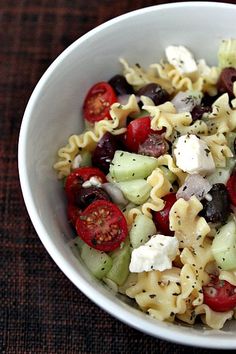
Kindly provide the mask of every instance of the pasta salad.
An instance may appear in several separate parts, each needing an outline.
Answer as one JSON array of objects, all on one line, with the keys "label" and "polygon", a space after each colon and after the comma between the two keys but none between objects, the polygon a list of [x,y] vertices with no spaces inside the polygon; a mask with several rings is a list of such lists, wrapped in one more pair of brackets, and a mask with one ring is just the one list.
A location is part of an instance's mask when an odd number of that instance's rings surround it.
[{"label": "pasta salad", "polygon": [[165,51],[165,58],[145,69],[138,63],[131,65],[124,59],[119,59],[124,70],[107,81],[95,83],[86,95],[82,110],[86,128],[83,133],[70,136],[67,145],[59,149],[57,161],[54,166],[59,178],[64,179],[64,186],[67,203],[67,217],[76,235],[72,242],[72,250],[80,256],[92,274],[114,290],[133,299],[142,311],[159,320],[168,321],[181,321],[192,325],[199,319],[212,328],[221,329],[226,321],[235,317],[236,309],[236,175],[235,164],[236,142],[236,55],[236,39],[222,40],[219,46],[217,67],[209,66],[204,59],[196,60],[191,52],[184,46],[168,46]]}]

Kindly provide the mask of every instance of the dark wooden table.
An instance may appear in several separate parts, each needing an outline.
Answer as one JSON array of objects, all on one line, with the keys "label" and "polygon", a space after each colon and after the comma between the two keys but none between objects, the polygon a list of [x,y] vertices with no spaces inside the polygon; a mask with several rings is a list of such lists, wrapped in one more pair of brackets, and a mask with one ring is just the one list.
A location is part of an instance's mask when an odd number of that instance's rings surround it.
[{"label": "dark wooden table", "polygon": [[1,223],[0,228],[0,353],[18,354],[57,353],[163,353],[212,353],[216,351],[186,347],[152,338],[124,325],[100,309],[84,296],[65,276],[54,263],[42,245],[28,217],[22,197],[18,179],[17,160],[17,145],[20,126],[24,110],[32,90],[43,73],[53,60],[72,42],[91,29],[107,20],[131,10],[168,1],[135,0],[99,0],[0,0],[0,7],[0,160],[1,171],[0,176]]}]

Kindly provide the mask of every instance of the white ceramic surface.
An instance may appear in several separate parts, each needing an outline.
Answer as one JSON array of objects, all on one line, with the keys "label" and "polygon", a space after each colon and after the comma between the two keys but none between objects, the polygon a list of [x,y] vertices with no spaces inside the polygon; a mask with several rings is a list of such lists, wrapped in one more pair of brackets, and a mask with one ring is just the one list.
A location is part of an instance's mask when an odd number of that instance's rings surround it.
[{"label": "white ceramic surface", "polygon": [[191,327],[156,321],[114,295],[97,281],[93,279],[83,265],[74,258],[66,243],[72,232],[68,227],[65,215],[65,206],[62,185],[58,181],[52,168],[58,148],[66,143],[68,136],[73,133],[79,133],[83,126],[81,112],[81,106],[86,92],[92,84],[101,80],[106,80],[121,70],[118,58],[123,56],[131,63],[139,63],[144,66],[157,61],[164,55],[164,48],[170,44],[181,44],[189,47],[198,58],[204,57],[210,64],[217,64],[216,54],[219,41],[224,38],[235,37],[236,6],[217,3],[192,2],[162,5],[146,8],[120,16],[96,28],[77,40],[56,59],[43,76],[36,87],[27,106],[21,127],[19,143],[19,168],[21,185],[26,205],[33,224],[40,238],[50,255],[65,274],[79,289],[98,305],[117,318],[139,330],[154,336],[184,344],[204,347],[236,349],[236,321],[229,322],[223,330],[219,331],[209,329],[202,326]]}]

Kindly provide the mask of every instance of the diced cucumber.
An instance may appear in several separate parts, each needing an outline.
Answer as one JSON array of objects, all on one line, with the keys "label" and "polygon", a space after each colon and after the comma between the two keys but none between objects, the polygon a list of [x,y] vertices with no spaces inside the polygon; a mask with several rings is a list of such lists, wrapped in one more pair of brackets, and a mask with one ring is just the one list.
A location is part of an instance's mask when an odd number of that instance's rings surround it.
[{"label": "diced cucumber", "polygon": [[172,185],[173,183],[177,178],[177,176],[170,171],[167,167],[163,166],[159,166],[159,167],[162,171],[164,175],[168,180]]},{"label": "diced cucumber", "polygon": [[225,270],[229,270],[236,269],[236,227],[235,220],[229,220],[228,223],[221,227],[217,234],[216,235],[212,243],[212,252],[217,264],[221,269]]},{"label": "diced cucumber", "polygon": [[148,241],[150,236],[156,234],[156,228],[154,223],[152,219],[146,216],[147,215],[139,214],[141,215],[137,215],[134,221],[130,231],[130,239],[131,245],[134,249],[142,245]]},{"label": "diced cucumber", "polygon": [[119,150],[117,150],[111,163],[110,167],[110,171],[111,177],[114,177],[117,182],[137,179],[144,178],[150,175],[152,171],[156,168],[158,163],[156,158],[151,157],[128,152]]},{"label": "diced cucumber", "polygon": [[109,255],[104,252],[96,250],[90,247],[86,244],[84,244],[81,249],[81,257],[84,262],[88,268],[91,272],[96,278],[101,279],[106,276],[113,264],[112,259]]},{"label": "diced cucumber", "polygon": [[70,242],[71,244],[71,249],[75,249],[79,251],[80,252],[82,247],[85,243],[79,236],[75,238]]},{"label": "diced cucumber", "polygon": [[221,183],[226,184],[235,166],[236,162],[235,158],[228,158],[227,161],[226,166],[221,168],[221,167],[216,168],[214,172],[211,175],[207,176],[207,180],[212,184]]},{"label": "diced cucumber", "polygon": [[87,151],[83,151],[82,150],[81,155],[82,160],[80,164],[81,167],[92,166],[92,156],[91,152]]},{"label": "diced cucumber", "polygon": [[137,180],[133,180],[121,182],[117,183],[117,185],[121,190],[126,199],[135,204],[140,205],[144,203],[148,198],[152,187],[148,184],[146,180],[142,179],[135,179]]},{"label": "diced cucumber", "polygon": [[117,284],[119,286],[123,284],[127,278],[129,273],[129,268],[131,253],[129,240],[125,240],[127,241],[123,244],[123,247],[116,250],[110,254],[111,258],[112,258],[113,264],[106,276],[106,278],[111,280]]},{"label": "diced cucumber", "polygon": [[225,40],[222,40],[219,46],[218,55],[219,66],[220,68],[231,67],[235,67],[236,69],[236,39],[229,39]]}]

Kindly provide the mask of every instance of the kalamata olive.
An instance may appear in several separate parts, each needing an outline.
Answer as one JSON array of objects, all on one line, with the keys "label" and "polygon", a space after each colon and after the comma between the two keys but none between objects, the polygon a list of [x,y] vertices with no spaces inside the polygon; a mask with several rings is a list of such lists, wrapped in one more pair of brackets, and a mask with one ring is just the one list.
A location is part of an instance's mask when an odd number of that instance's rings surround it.
[{"label": "kalamata olive", "polygon": [[123,75],[122,75],[116,74],[118,75],[113,76],[108,82],[113,88],[115,91],[117,95],[124,95],[133,93],[133,87],[128,83]]},{"label": "kalamata olive", "polygon": [[108,132],[103,135],[103,136],[99,141],[92,155],[92,163],[94,167],[98,167],[101,170],[106,174],[108,173],[110,164],[117,149],[117,142],[115,136]]},{"label": "kalamata olive", "polygon": [[202,105],[196,105],[191,112],[193,122],[194,121],[201,119],[204,113],[212,112],[211,111],[211,107],[209,106],[205,106],[201,104]]},{"label": "kalamata olive", "polygon": [[208,194],[210,198],[204,199],[200,202],[203,204],[203,209],[200,214],[202,216],[206,219],[207,222],[218,223],[224,223],[227,219],[230,213],[230,201],[228,192],[225,185],[220,183],[216,183],[218,184],[214,184]]},{"label": "kalamata olive", "polygon": [[106,191],[101,188],[94,186],[90,186],[92,187],[81,187],[77,192],[75,198],[75,202],[76,206],[82,209],[84,209],[90,204],[96,200],[106,200],[110,201],[111,200],[109,196]]},{"label": "kalamata olive", "polygon": [[168,144],[163,136],[163,135],[154,134],[150,134],[146,140],[141,144],[140,144],[138,149],[138,153],[144,155],[151,156],[156,158],[166,153],[169,147]]},{"label": "kalamata olive", "polygon": [[169,100],[170,99],[169,95],[165,89],[164,89],[159,85],[154,83],[150,83],[138,90],[136,93],[137,96],[141,96],[143,95],[149,97],[153,101],[155,105],[159,105]]},{"label": "kalamata olive", "polygon": [[236,82],[236,69],[232,67],[227,67],[222,70],[217,84],[218,91],[221,95],[222,94],[226,92],[229,94],[230,98],[234,97],[233,90],[233,84],[235,80]]},{"label": "kalamata olive", "polygon": [[213,103],[217,100],[220,95],[216,94],[218,95],[210,96],[209,94],[205,93],[203,96],[202,101],[201,99],[201,104],[204,106],[211,107]]}]

